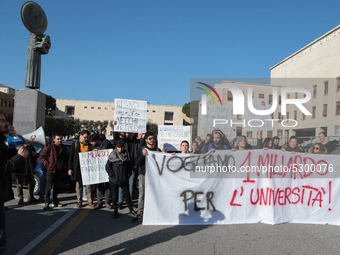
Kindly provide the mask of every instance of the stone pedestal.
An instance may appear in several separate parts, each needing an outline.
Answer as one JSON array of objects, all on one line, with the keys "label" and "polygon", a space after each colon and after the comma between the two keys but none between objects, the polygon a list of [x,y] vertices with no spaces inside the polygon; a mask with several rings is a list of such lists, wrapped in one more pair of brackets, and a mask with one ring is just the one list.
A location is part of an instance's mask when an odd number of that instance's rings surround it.
[{"label": "stone pedestal", "polygon": [[41,126],[45,126],[45,113],[46,95],[40,92],[33,89],[24,89],[20,90],[16,90],[15,95],[14,116],[13,120],[13,124],[18,134],[22,135],[30,133],[34,131]]}]

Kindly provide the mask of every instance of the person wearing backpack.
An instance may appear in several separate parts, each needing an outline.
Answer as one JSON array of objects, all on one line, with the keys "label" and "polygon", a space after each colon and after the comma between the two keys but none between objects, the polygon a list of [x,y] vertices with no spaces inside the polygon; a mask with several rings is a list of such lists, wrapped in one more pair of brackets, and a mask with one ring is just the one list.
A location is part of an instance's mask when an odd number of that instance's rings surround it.
[{"label": "person wearing backpack", "polygon": [[45,203],[44,210],[48,210],[50,201],[50,192],[53,187],[53,206],[58,207],[62,206],[58,201],[57,197],[59,192],[59,184],[61,180],[63,171],[67,171],[68,156],[68,152],[66,146],[62,144],[62,135],[56,134],[53,139],[53,143],[44,148],[39,157],[40,161],[44,163],[47,167],[47,180],[44,199]]}]

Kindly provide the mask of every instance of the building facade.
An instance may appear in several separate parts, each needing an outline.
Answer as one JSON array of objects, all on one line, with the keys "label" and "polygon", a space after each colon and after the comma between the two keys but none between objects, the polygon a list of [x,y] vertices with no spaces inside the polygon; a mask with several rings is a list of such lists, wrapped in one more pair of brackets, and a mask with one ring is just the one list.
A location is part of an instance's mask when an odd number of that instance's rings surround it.
[{"label": "building facade", "polygon": [[[87,101],[79,100],[57,99],[56,102],[56,108],[55,115],[58,117],[68,117],[77,118],[81,120],[106,121],[112,122],[114,119],[115,104],[113,102],[109,102]],[[183,125],[183,119],[186,118],[182,112],[182,106],[153,105],[148,104],[147,109],[147,121],[159,125]],[[112,135],[112,129],[109,124],[106,130],[107,136]]]},{"label": "building facade", "polygon": [[14,108],[15,94],[15,90],[9,87],[2,84],[0,84],[0,113],[4,115],[4,117],[8,118],[9,119],[13,116]]}]

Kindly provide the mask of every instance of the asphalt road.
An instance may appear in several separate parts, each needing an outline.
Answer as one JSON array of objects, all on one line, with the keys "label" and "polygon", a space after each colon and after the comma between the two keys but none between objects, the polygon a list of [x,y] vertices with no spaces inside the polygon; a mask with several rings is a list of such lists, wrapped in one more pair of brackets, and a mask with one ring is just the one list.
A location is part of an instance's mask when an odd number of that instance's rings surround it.
[{"label": "asphalt road", "polygon": [[[43,204],[37,204],[31,205],[26,203],[21,206],[17,205],[18,200],[12,200],[5,204],[9,209],[6,213],[7,220],[8,242],[6,254],[140,254],[324,254],[339,254],[340,242],[340,227],[329,225],[291,224],[269,225],[260,223],[256,224],[244,224],[209,226],[144,226],[140,223],[132,223],[132,216],[127,215],[128,208],[121,210],[118,219],[112,219],[113,211],[105,208],[98,210],[93,210],[86,206],[80,209],[75,209],[77,195],[73,192],[59,194],[60,200],[65,206],[47,211],[43,210]],[[23,193],[27,199],[27,188]],[[13,188],[15,195],[17,190]]]}]

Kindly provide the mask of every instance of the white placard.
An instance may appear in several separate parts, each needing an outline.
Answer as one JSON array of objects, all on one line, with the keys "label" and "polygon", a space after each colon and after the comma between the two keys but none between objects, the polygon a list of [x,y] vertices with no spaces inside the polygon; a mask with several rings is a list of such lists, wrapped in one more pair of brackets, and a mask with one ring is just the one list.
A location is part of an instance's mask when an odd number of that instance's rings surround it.
[{"label": "white placard", "polygon": [[140,133],[144,133],[146,129],[147,115],[147,101],[133,100],[123,99],[119,99],[115,98],[115,107],[114,118],[117,123],[114,128],[115,132],[123,132]]},{"label": "white placard", "polygon": [[[233,151],[228,150],[202,154],[173,154],[148,151],[146,158],[145,203],[143,219],[143,225],[185,225],[208,224],[241,224],[262,222],[267,224],[294,223],[327,224],[340,225],[340,172],[340,163],[338,155],[327,155],[284,152],[280,150],[257,150]],[[197,172],[196,165],[205,163],[209,166],[225,166],[218,173],[218,168],[200,168],[201,172]]]},{"label": "white placard", "polygon": [[[229,137],[233,137],[236,136],[236,125],[232,123],[236,123],[236,119],[237,118],[233,117],[232,110],[232,106],[223,106],[207,105],[207,115],[201,115],[201,130],[207,130],[211,133],[215,128],[219,128],[223,133]],[[225,123],[223,124],[215,124],[214,126],[214,119],[216,123]],[[222,120],[217,122],[216,121],[216,120]]]},{"label": "white placard", "polygon": [[81,173],[82,177],[83,185],[90,185],[100,183],[108,182],[109,178],[107,173],[105,169],[109,154],[114,150],[112,149],[108,149],[106,150],[91,151],[89,152],[79,153],[79,157]]},{"label": "white placard", "polygon": [[167,151],[181,151],[180,147],[181,141],[185,140],[189,142],[189,150],[191,150],[191,126],[177,126],[163,125],[159,125],[158,128],[158,147],[162,149],[164,148]]}]

